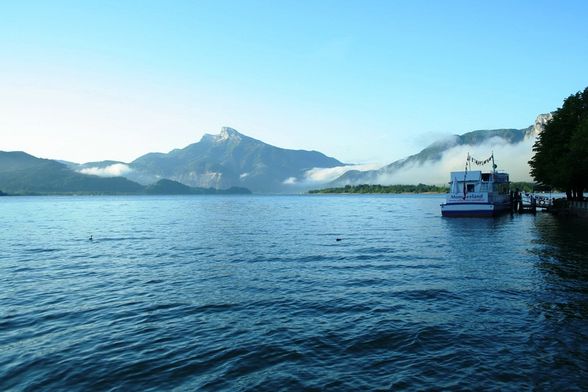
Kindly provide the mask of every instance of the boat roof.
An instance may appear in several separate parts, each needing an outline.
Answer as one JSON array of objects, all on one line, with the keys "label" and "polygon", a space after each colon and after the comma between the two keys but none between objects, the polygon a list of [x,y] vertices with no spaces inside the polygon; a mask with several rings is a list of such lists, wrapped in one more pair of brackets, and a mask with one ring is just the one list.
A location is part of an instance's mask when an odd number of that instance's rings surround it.
[{"label": "boat roof", "polygon": [[454,171],[456,172],[451,172],[451,181],[464,181],[474,181],[481,180],[481,176],[482,172],[480,171]]},{"label": "boat roof", "polygon": [[488,172],[483,172],[479,170],[473,170],[471,171],[457,171],[451,172],[451,182],[455,181],[459,182],[468,181],[480,181],[482,177],[482,174],[493,174],[495,181],[499,178],[503,178],[508,176],[508,173]]}]

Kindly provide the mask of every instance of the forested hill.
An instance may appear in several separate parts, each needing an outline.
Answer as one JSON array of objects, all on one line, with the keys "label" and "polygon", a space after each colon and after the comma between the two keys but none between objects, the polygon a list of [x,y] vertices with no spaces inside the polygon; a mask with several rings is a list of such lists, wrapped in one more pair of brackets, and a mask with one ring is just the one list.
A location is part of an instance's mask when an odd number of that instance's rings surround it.
[{"label": "forested hill", "polygon": [[69,169],[66,165],[53,160],[38,158],[23,152],[0,152],[0,188],[4,192],[11,194],[57,194],[80,193],[102,193],[121,194],[138,193],[142,191],[144,187],[139,184],[122,177],[114,177],[106,178],[82,174]]},{"label": "forested hill", "polygon": [[0,152],[0,195],[5,193],[13,195],[89,194],[224,194],[251,193],[247,188],[232,188],[224,190],[190,187],[171,180],[161,180],[154,184],[145,186],[123,177],[102,177],[84,174],[72,170],[64,164],[54,160],[38,158],[23,152]]}]

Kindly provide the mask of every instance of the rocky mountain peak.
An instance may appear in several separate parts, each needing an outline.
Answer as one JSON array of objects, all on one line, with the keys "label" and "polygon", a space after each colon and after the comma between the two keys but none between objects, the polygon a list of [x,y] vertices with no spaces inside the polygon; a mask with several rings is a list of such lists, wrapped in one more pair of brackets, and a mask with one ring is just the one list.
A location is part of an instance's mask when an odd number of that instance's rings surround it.
[{"label": "rocky mountain peak", "polygon": [[242,136],[239,132],[232,128],[228,127],[222,127],[220,133],[217,137],[217,141],[222,141],[229,140],[229,139],[237,141],[241,140],[241,136]]},{"label": "rocky mountain peak", "polygon": [[238,141],[242,140],[243,135],[234,129],[229,127],[222,127],[220,133],[215,135],[211,134],[204,134],[201,141],[206,142],[224,142],[230,140],[238,142]]},{"label": "rocky mountain peak", "polygon": [[543,114],[540,114],[536,117],[535,122],[530,133],[529,132],[528,136],[537,137],[543,130],[548,121],[549,121],[553,118],[553,114],[551,113],[547,113]]}]

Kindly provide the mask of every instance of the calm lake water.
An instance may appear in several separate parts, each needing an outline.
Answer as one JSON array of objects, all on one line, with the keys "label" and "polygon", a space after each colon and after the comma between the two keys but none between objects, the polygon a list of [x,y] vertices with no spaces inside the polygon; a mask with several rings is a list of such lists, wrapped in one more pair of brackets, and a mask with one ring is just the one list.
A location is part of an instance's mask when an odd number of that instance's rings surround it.
[{"label": "calm lake water", "polygon": [[448,219],[440,217],[440,196],[354,196],[21,197],[0,197],[0,390],[270,390],[421,390],[425,389],[544,390],[580,390],[588,388],[588,224],[584,221],[556,218],[548,214],[504,216],[496,219]]}]

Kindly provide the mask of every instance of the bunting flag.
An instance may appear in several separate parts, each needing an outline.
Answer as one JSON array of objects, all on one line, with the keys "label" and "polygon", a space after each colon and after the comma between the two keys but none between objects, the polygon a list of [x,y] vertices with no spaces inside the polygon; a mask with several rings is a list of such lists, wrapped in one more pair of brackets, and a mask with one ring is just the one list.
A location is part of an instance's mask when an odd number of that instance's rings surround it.
[{"label": "bunting flag", "polygon": [[[471,164],[475,164],[479,166],[481,166],[493,161],[493,158],[494,160],[493,154],[488,158],[484,160],[478,160],[473,157],[468,153],[466,160],[465,169],[464,171],[463,198],[465,200],[467,196],[467,182],[466,184],[468,168],[471,169]],[[493,163],[493,169],[495,170],[497,166]]]},{"label": "bunting flag", "polygon": [[468,156],[466,162],[472,163],[480,166],[483,165],[484,165],[492,161],[493,159],[493,155],[492,155],[488,158],[484,160],[478,160],[472,157],[468,154]]}]

